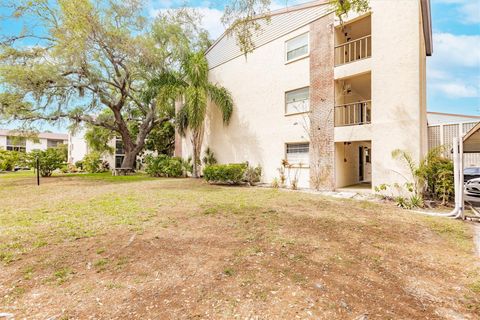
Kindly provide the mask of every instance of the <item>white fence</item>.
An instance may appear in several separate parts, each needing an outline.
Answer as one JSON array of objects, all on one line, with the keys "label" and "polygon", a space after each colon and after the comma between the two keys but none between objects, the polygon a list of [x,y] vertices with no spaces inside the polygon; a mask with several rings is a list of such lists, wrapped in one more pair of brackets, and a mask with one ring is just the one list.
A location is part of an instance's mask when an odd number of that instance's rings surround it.
[{"label": "white fence", "polygon": [[[465,122],[463,123],[444,124],[432,125],[428,125],[428,146],[429,150],[442,145],[446,146],[445,155],[451,159],[452,157],[451,149],[454,137],[458,137],[465,134],[477,124],[477,122]],[[465,153],[464,156],[464,163],[465,167],[480,166],[480,153]]]}]

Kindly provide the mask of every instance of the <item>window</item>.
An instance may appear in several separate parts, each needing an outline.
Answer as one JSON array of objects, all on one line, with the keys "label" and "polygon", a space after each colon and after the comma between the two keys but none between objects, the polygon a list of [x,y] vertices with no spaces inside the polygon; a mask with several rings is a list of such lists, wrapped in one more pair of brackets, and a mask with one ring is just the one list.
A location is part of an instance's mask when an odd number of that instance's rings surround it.
[{"label": "window", "polygon": [[123,159],[124,161],[124,156],[116,156],[115,159],[115,168],[120,168],[122,167]]},{"label": "window", "polygon": [[121,168],[123,163],[124,157],[125,152],[123,143],[122,139],[117,137],[115,143],[115,168]]},{"label": "window", "polygon": [[7,136],[7,141],[6,150],[11,151],[15,151],[26,152],[26,138],[23,137]]},{"label": "window", "polygon": [[55,148],[62,144],[64,144],[64,141],[62,140],[58,140],[48,139],[47,142],[47,148]]},{"label": "window", "polygon": [[120,155],[121,155],[125,154],[124,150],[123,141],[120,139],[118,138],[116,139],[115,154]]},{"label": "window", "polygon": [[286,44],[286,61],[288,62],[308,55],[309,51],[309,35],[310,34],[306,33],[287,41]]},{"label": "window", "polygon": [[287,161],[291,164],[296,164],[309,165],[309,143],[288,143],[286,146],[286,157]]},{"label": "window", "polygon": [[309,111],[309,87],[307,87],[287,92],[285,95],[285,99],[286,103],[285,112],[287,114],[291,114],[305,112]]}]

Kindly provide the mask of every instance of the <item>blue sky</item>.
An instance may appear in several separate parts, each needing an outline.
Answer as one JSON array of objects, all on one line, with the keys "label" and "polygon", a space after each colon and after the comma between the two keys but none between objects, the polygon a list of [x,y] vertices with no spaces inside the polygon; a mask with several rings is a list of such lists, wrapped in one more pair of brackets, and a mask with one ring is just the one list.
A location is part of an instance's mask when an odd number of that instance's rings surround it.
[{"label": "blue sky", "polygon": [[[433,37],[434,44],[433,55],[427,59],[428,63],[427,76],[428,110],[443,112],[480,115],[480,0],[431,0],[432,9]],[[148,15],[153,18],[160,10],[177,7],[185,3],[196,8],[203,16],[203,25],[210,33],[212,38],[218,37],[224,29],[220,21],[223,8],[226,2],[217,0],[210,1],[194,0],[146,0]],[[7,33],[18,32],[20,26],[12,21],[0,21],[0,33]],[[275,9],[308,1],[302,0],[274,0],[271,7]],[[386,1],[397,1],[395,0],[382,0]]]}]

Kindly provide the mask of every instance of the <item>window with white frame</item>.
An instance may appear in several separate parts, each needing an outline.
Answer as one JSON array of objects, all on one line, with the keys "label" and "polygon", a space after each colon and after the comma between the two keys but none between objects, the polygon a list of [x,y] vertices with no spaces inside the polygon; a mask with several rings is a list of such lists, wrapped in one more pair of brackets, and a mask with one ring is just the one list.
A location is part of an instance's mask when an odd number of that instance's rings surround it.
[{"label": "window with white frame", "polygon": [[286,91],[285,98],[286,105],[285,108],[285,114],[291,114],[305,112],[309,111],[310,104],[309,103],[309,87],[303,88],[287,92]]},{"label": "window with white frame", "polygon": [[52,139],[47,139],[47,148],[55,148],[59,146],[60,145],[65,144],[65,142],[64,140]]},{"label": "window with white frame", "polygon": [[309,35],[310,34],[306,33],[301,35],[287,41],[286,44],[286,61],[288,62],[308,55],[309,53]]},{"label": "window with white frame", "polygon": [[301,164],[305,166],[309,166],[309,143],[287,143],[286,146],[286,160],[291,164]]},{"label": "window with white frame", "polygon": [[7,139],[6,150],[11,151],[15,151],[26,152],[26,138],[22,137],[11,136],[7,136]]}]

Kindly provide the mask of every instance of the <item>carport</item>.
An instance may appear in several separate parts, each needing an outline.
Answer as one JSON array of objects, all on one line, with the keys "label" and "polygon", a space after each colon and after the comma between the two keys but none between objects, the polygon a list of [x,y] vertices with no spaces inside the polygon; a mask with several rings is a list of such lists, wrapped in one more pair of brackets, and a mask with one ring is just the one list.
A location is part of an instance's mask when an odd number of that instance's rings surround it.
[{"label": "carport", "polygon": [[480,211],[472,205],[472,211],[476,217],[469,217],[465,216],[465,192],[463,172],[464,166],[463,157],[464,153],[476,153],[480,152],[480,122],[468,132],[462,138],[455,137],[453,140],[452,153],[453,151],[454,174],[455,196],[455,207],[449,214],[440,214],[442,215],[454,218],[469,219],[475,218],[476,219],[480,218]]}]

